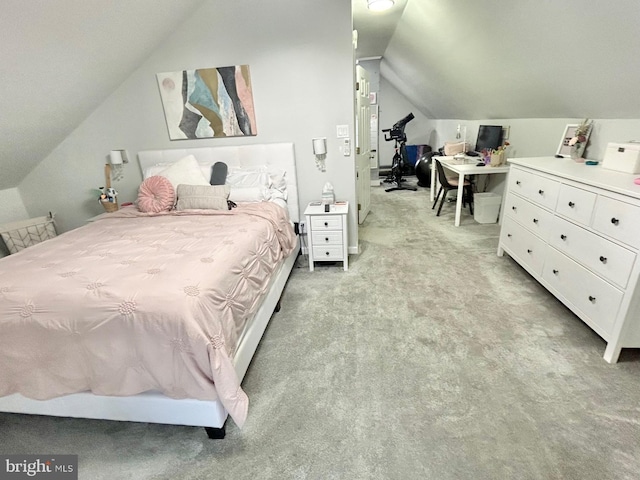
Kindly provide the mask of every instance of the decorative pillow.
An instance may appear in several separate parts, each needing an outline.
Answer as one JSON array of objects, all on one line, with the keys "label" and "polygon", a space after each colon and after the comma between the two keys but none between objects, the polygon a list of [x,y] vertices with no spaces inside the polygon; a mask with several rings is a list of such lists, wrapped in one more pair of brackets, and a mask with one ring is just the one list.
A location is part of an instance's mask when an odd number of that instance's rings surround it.
[{"label": "decorative pillow", "polygon": [[227,200],[229,197],[230,187],[227,185],[220,185],[212,186],[208,184],[206,186],[200,185],[191,185],[181,184],[178,188],[178,200],[176,210],[199,209],[228,210]]},{"label": "decorative pillow", "polygon": [[180,184],[191,185],[204,185],[209,186],[209,178],[204,176],[196,158],[192,155],[188,155],[158,173],[158,175],[165,177],[171,182],[176,192]]},{"label": "decorative pillow", "polygon": [[174,187],[168,179],[162,176],[151,176],[142,182],[139,188],[137,203],[138,209],[143,212],[149,212],[156,213],[170,210],[174,207],[176,197]]}]

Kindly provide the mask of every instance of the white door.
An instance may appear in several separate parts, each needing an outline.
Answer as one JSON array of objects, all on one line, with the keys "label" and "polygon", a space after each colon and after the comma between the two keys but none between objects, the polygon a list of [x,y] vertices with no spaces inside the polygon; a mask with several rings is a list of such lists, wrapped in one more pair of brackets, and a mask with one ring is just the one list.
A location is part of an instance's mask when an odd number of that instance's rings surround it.
[{"label": "white door", "polygon": [[356,123],[355,153],[358,213],[358,224],[363,223],[370,209],[371,167],[370,152],[371,138],[370,131],[371,127],[370,100],[369,96],[370,90],[368,72],[358,64],[356,67],[356,112],[355,125]]}]

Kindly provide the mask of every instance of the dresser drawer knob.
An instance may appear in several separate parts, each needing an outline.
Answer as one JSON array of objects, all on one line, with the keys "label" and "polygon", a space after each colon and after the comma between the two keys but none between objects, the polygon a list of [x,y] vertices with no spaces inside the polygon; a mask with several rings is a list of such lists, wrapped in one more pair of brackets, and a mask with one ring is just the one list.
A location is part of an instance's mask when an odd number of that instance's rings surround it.
[{"label": "dresser drawer knob", "polygon": [[604,264],[608,263],[607,262],[607,257],[601,256],[600,255],[599,260]]},{"label": "dresser drawer knob", "polygon": [[611,223],[615,225],[618,225],[619,223],[619,219],[618,219],[614,217],[614,218],[611,219]]},{"label": "dresser drawer knob", "polygon": [[538,192],[541,196],[542,194],[543,196],[544,192],[543,190],[539,190]]},{"label": "dresser drawer knob", "polygon": [[325,237],[325,242],[329,242],[329,238],[327,237]]},{"label": "dresser drawer knob", "polygon": [[517,210],[517,207],[516,206],[512,206],[512,210],[515,211]]},{"label": "dresser drawer knob", "polygon": [[531,254],[532,252],[532,250],[531,249],[527,249],[527,253]]},{"label": "dresser drawer knob", "polygon": [[590,302],[595,303],[596,299],[594,296],[590,296],[588,297]]},{"label": "dresser drawer knob", "polygon": [[568,206],[572,208],[575,206],[574,202],[570,202],[572,201],[568,202]]},{"label": "dresser drawer knob", "polygon": [[534,218],[533,221],[533,223],[537,224],[538,223],[538,219]]},{"label": "dresser drawer knob", "polygon": [[328,222],[324,222],[324,226],[327,227],[328,227]]},{"label": "dresser drawer knob", "polygon": [[554,275],[556,275],[560,272],[556,269],[553,269],[552,271]]},{"label": "dresser drawer knob", "polygon": [[567,235],[561,234],[560,237],[563,241],[566,240],[567,237],[565,236]]},{"label": "dresser drawer knob", "polygon": [[512,234],[507,234],[507,237],[510,238],[512,237]]},{"label": "dresser drawer knob", "polygon": [[325,252],[325,255],[328,256],[330,255],[330,252]]},{"label": "dresser drawer knob", "polygon": [[516,185],[520,185],[521,183],[521,181],[516,181]]}]

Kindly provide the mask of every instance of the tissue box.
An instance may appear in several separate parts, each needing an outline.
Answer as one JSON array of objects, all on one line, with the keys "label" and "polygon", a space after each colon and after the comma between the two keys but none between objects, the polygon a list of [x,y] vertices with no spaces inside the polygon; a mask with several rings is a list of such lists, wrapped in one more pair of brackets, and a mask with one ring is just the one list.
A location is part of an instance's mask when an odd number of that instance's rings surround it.
[{"label": "tissue box", "polygon": [[634,174],[640,173],[640,143],[608,143],[605,153],[602,165],[603,168]]}]

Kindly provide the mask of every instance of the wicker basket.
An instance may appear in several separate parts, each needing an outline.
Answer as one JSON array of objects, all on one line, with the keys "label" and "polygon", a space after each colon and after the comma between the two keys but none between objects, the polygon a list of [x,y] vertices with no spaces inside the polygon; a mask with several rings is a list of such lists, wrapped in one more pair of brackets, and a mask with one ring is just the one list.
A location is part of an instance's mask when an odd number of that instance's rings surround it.
[{"label": "wicker basket", "polygon": [[104,208],[107,213],[115,212],[119,209],[117,201],[116,202],[112,202],[101,200],[100,201],[100,202]]}]

